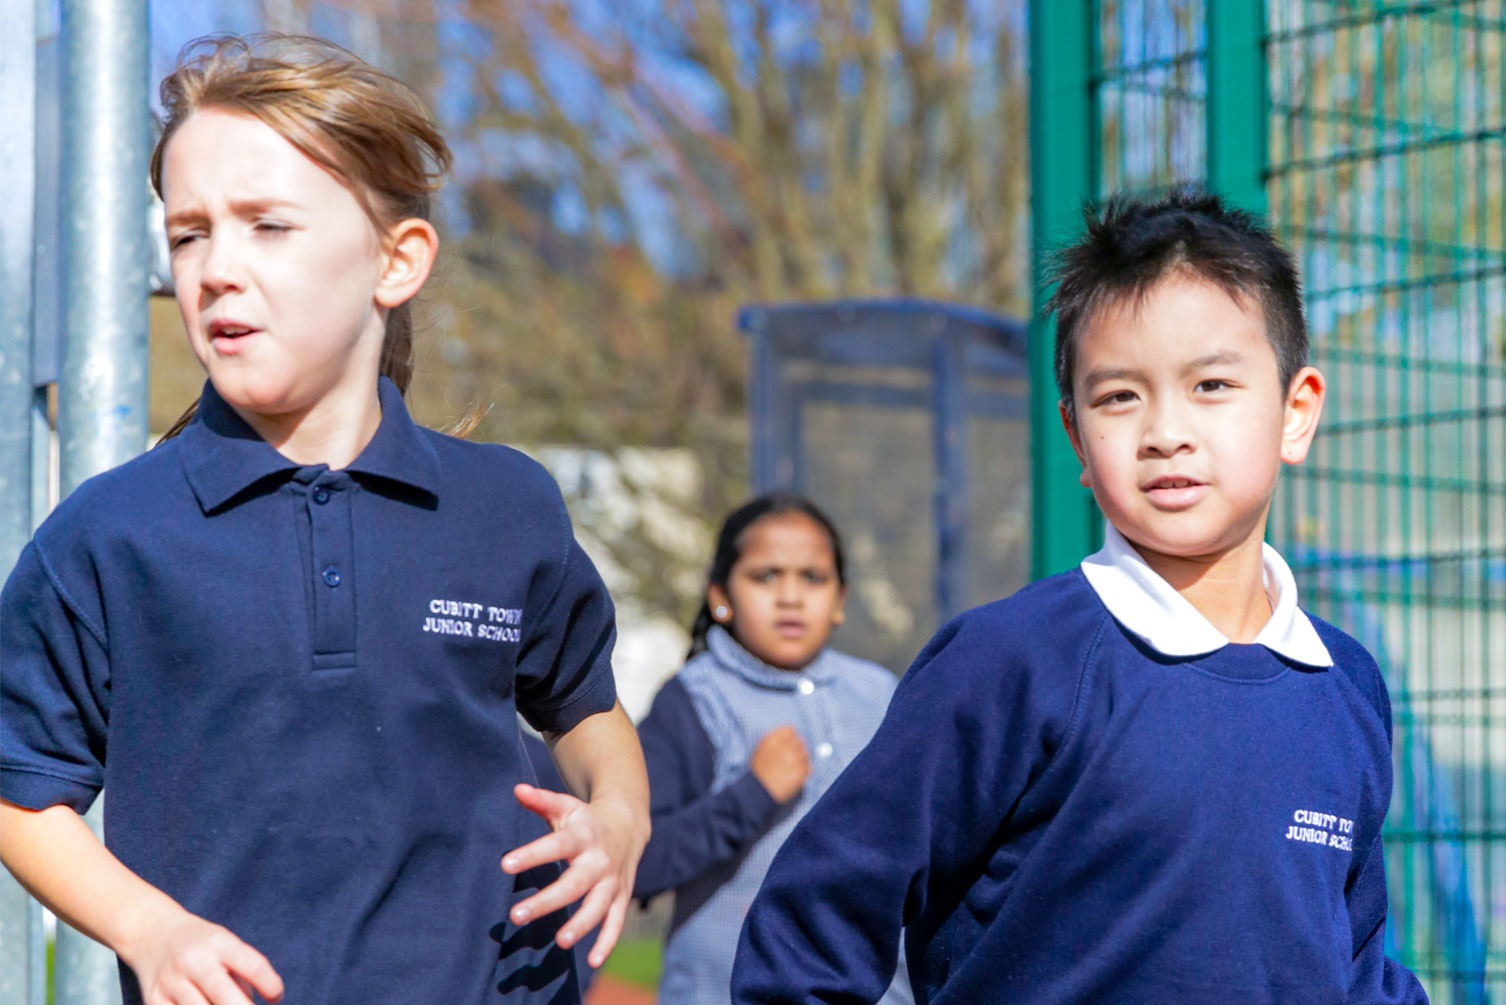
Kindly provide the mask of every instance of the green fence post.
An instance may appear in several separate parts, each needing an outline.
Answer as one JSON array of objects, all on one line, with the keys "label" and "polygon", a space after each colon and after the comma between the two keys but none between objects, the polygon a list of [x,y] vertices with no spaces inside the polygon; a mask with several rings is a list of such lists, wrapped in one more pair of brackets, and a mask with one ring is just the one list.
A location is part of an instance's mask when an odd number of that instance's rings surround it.
[{"label": "green fence post", "polygon": [[1268,99],[1264,47],[1265,23],[1265,0],[1211,0],[1206,9],[1207,56],[1206,65],[1208,98],[1206,103],[1207,179],[1209,188],[1240,207],[1264,216],[1266,211],[1265,173],[1267,162]]},{"label": "green fence post", "polygon": [[1030,332],[1032,499],[1032,577],[1037,578],[1073,567],[1091,550],[1096,519],[1090,494],[1078,484],[1079,465],[1059,422],[1053,364],[1054,323],[1041,317],[1041,307],[1051,291],[1043,287],[1048,253],[1078,233],[1082,203],[1098,194],[1098,140],[1093,77],[1094,5],[1090,0],[1058,0],[1030,4],[1031,96],[1031,206],[1033,226],[1032,266],[1036,301]]}]

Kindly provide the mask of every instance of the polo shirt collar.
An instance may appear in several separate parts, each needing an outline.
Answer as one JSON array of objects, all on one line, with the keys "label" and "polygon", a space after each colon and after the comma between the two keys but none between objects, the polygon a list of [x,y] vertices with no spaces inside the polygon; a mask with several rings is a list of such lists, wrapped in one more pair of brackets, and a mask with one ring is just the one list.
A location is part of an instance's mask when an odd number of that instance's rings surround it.
[{"label": "polo shirt collar", "polygon": [[422,428],[412,420],[400,391],[390,379],[384,376],[379,378],[378,388],[382,419],[376,434],[346,470],[355,473],[371,475],[417,488],[437,498],[439,483],[439,459],[434,447]]},{"label": "polo shirt collar", "polygon": [[[256,482],[273,475],[303,467],[280,453],[250,427],[206,380],[195,419],[182,433],[185,475],[202,509],[207,513],[221,507]],[[439,464],[435,450],[408,412],[400,392],[389,378],[380,377],[378,391],[382,417],[377,433],[346,470],[375,476],[416,487],[433,496],[438,496]]]},{"label": "polo shirt collar", "polygon": [[[1117,621],[1155,650],[1167,656],[1197,656],[1217,651],[1231,642],[1184,597],[1152,569],[1112,524],[1106,524],[1104,547],[1080,563],[1084,576]],[[1272,615],[1253,642],[1306,666],[1331,667],[1333,659],[1306,614],[1298,606],[1295,578],[1277,550],[1262,542],[1262,576],[1264,588],[1273,599]]]},{"label": "polo shirt collar", "polygon": [[812,661],[799,671],[789,671],[765,663],[749,652],[720,625],[712,625],[707,634],[707,647],[720,664],[755,685],[771,689],[792,691],[797,689],[804,679],[820,684],[832,678],[838,671],[831,658],[831,650],[824,647]]}]

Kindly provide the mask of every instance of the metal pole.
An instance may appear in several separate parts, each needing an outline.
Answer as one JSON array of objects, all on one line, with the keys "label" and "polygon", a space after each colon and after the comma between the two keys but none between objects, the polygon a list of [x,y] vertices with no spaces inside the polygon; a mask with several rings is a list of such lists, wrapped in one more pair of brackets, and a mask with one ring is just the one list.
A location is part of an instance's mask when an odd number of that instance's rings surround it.
[{"label": "metal pole", "polygon": [[1086,0],[1030,3],[1031,94],[1031,156],[1034,286],[1038,295],[1029,335],[1031,391],[1032,577],[1037,578],[1069,569],[1091,550],[1098,520],[1090,494],[1078,485],[1079,465],[1060,426],[1054,377],[1054,322],[1040,318],[1040,306],[1051,291],[1042,287],[1048,253],[1078,234],[1082,202],[1097,195],[1099,134],[1092,72],[1095,42],[1094,5]]},{"label": "metal pole", "polygon": [[932,342],[933,414],[933,440],[935,455],[934,511],[937,536],[937,565],[934,585],[938,622],[947,621],[974,602],[968,594],[969,473],[968,469],[966,364],[964,358],[964,333],[949,329],[947,317],[939,312],[930,317],[928,327]]},{"label": "metal pole", "polygon": [[[64,0],[62,7],[64,143],[63,174],[63,363],[58,402],[61,494],[66,495],[86,479],[137,455],[147,445],[148,275],[150,256],[147,238],[148,70],[148,16],[146,0]],[[58,1005],[93,1005],[120,1000],[114,954],[61,925],[56,946]],[[100,832],[102,799],[85,818]]]},{"label": "metal pole", "polygon": [[1208,180],[1210,188],[1244,209],[1263,215],[1266,210],[1265,175],[1267,159],[1268,98],[1264,43],[1265,21],[1265,0],[1224,0],[1208,4],[1206,18],[1207,44],[1207,84],[1206,129],[1208,140]]},{"label": "metal pole", "polygon": [[750,449],[752,490],[757,494],[780,487],[788,487],[787,479],[782,480],[779,471],[780,417],[775,414],[779,374],[777,362],[771,345],[768,314],[761,306],[743,307],[739,314],[739,325],[750,339],[750,363],[748,401],[752,431]]},{"label": "metal pole", "polygon": [[[0,39],[0,94],[6,95],[5,110],[0,115],[0,191],[6,194],[7,209],[0,217],[0,576],[6,576],[31,535],[32,271],[36,58],[37,37],[33,4],[22,3]],[[29,897],[9,873],[0,868],[0,1002],[32,1004],[41,990],[31,988],[31,925]]]}]

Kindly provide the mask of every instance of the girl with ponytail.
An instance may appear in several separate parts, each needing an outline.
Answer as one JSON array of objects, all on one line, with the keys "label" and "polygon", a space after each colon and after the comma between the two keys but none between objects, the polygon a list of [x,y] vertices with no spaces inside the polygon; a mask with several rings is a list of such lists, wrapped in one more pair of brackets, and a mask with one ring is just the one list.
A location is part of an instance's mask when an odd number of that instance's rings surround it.
[{"label": "girl with ponytail", "polygon": [[[619,934],[649,823],[641,749],[612,685],[613,608],[599,577],[576,542],[557,487],[540,466],[508,448],[459,440],[414,424],[402,397],[412,373],[410,302],[428,277],[439,242],[427,209],[451,156],[424,104],[403,84],[336,46],[316,39],[215,37],[190,46],[161,88],[168,122],[150,165],[164,202],[176,296],[191,346],[209,376],[200,399],[159,447],[80,486],[35,534],[0,597],[0,829],[3,863],[61,918],[118,952],[126,1003],[248,1005],[253,998],[317,1003],[579,1001],[571,947],[600,925],[589,963],[600,967]],[[545,736],[571,795],[540,790],[521,751],[517,714]],[[110,789],[104,845],[80,818],[104,785]]]},{"label": "girl with ponytail", "polygon": [[[645,900],[673,888],[674,912],[665,950],[659,998],[667,1002],[729,1003],[733,958],[743,918],[777,849],[797,822],[876,731],[896,684],[892,672],[828,647],[833,630],[844,621],[846,576],[840,536],[829,518],[807,498],[780,491],[757,497],[731,513],[721,527],[686,665],[661,690],[639,730],[649,771],[653,833],[636,878],[635,895]],[[913,1002],[901,961],[899,976],[883,1000],[890,1005]]]}]

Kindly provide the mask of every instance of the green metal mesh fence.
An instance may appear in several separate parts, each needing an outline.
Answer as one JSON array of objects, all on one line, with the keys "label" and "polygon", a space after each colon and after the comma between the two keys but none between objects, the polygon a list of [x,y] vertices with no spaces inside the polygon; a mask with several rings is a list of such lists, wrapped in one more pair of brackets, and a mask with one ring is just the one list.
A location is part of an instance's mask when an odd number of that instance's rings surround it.
[{"label": "green metal mesh fence", "polygon": [[[1506,1001],[1506,68],[1506,0],[1404,3],[1271,0],[1265,7],[1266,136],[1248,142],[1265,169],[1252,197],[1299,258],[1306,282],[1314,361],[1330,380],[1329,404],[1311,457],[1285,477],[1273,510],[1270,537],[1292,562],[1306,606],[1357,635],[1379,659],[1391,685],[1395,724],[1396,786],[1386,837],[1392,900],[1390,950],[1420,974],[1435,1002]],[[1093,169],[1099,191],[1147,191],[1208,175],[1208,125],[1226,112],[1210,105],[1209,18],[1228,16],[1228,8],[1183,0],[1093,0]]]}]

